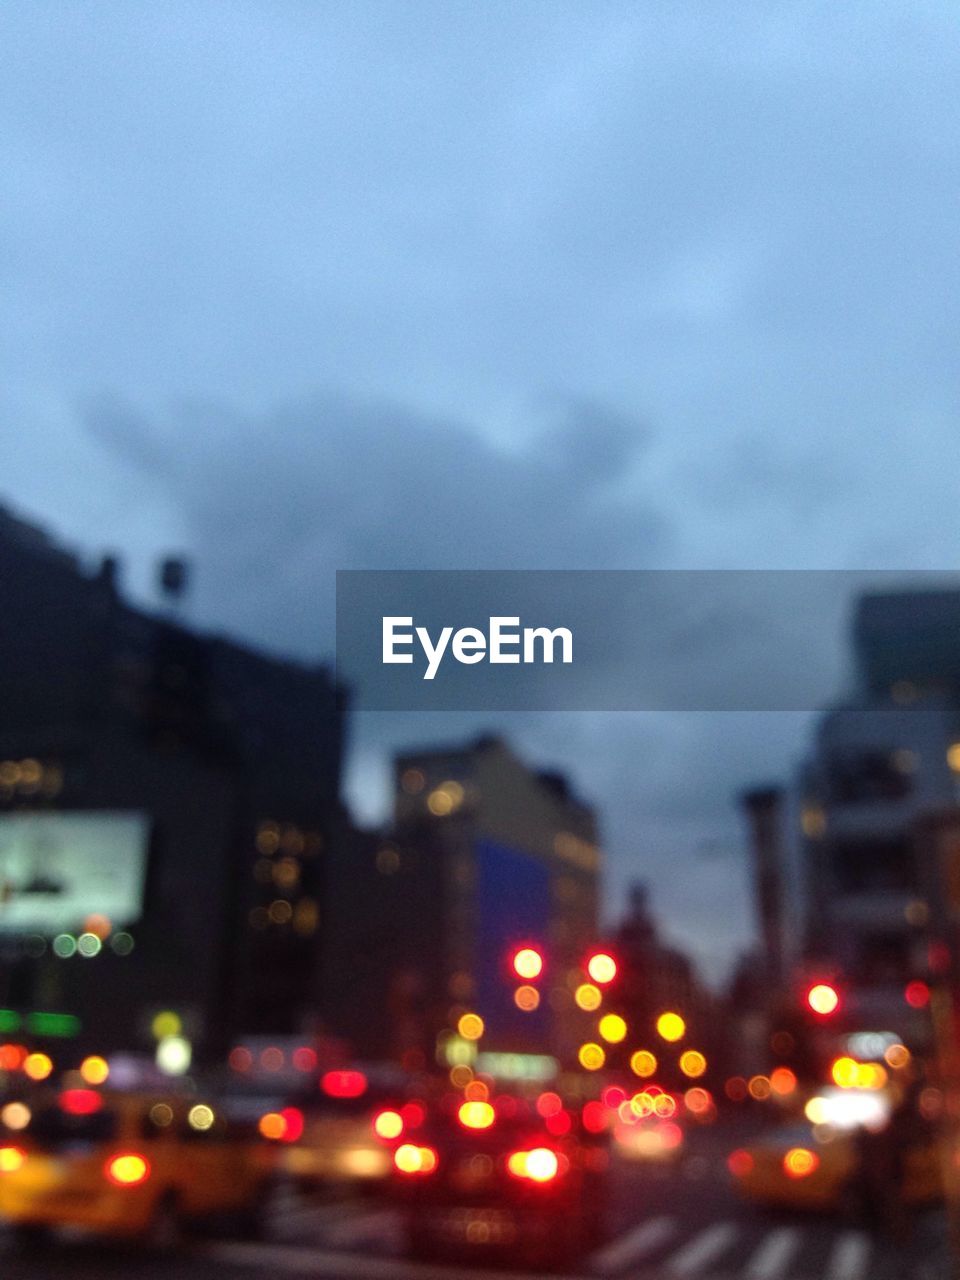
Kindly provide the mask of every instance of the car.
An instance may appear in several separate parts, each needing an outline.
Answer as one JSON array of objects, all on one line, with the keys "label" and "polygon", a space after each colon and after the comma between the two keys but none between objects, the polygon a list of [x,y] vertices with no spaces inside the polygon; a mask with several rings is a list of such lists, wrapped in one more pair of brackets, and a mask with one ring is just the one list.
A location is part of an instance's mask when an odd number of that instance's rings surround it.
[{"label": "car", "polygon": [[[763,1206],[837,1212],[859,1216],[865,1209],[869,1191],[865,1183],[861,1154],[862,1144],[856,1129],[823,1130],[819,1125],[795,1124],[776,1128],[745,1147],[731,1152],[727,1163],[739,1194],[750,1202]],[[904,1165],[899,1194],[905,1204],[919,1205],[938,1200],[943,1194],[940,1154],[931,1139],[912,1144],[904,1151]]]},{"label": "car", "polygon": [[185,1225],[225,1215],[237,1218],[252,1231],[259,1223],[275,1180],[275,1155],[250,1126],[232,1123],[215,1101],[163,1094],[104,1091],[84,1087],[42,1091],[9,1100],[0,1108],[0,1218],[25,1241],[63,1227],[80,1228],[108,1237],[139,1236],[159,1245],[172,1244]]},{"label": "car", "polygon": [[546,1119],[520,1100],[499,1098],[437,1109],[422,1127],[394,1147],[395,1190],[402,1212],[409,1252],[415,1257],[502,1255],[506,1259],[536,1265],[564,1263],[598,1243],[601,1231],[608,1152],[605,1137],[584,1132],[566,1111],[558,1115],[571,1119],[568,1128],[557,1122],[557,1113]]}]

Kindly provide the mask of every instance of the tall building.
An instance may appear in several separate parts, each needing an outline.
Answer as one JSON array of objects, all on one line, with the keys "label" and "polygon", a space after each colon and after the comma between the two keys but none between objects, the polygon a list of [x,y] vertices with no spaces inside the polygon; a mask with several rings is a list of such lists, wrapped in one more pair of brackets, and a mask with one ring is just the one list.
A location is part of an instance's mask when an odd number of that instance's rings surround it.
[{"label": "tall building", "polygon": [[921,1041],[928,1032],[927,1016],[904,1000],[907,983],[921,980],[927,970],[930,905],[926,892],[921,835],[933,815],[957,805],[960,750],[960,591],[907,592],[866,595],[857,603],[852,634],[855,674],[850,697],[821,715],[808,755],[795,779],[792,809],[797,812],[800,831],[790,831],[785,820],[791,809],[757,811],[757,792],[752,800],[754,858],[761,867],[774,866],[774,879],[758,880],[761,918],[771,921],[771,885],[796,883],[790,865],[794,849],[799,853],[803,932],[802,960],[794,981],[819,974],[835,974],[844,987],[843,1022],[853,1028],[888,1029]]},{"label": "tall building", "polygon": [[[499,738],[485,737],[460,747],[405,753],[395,761],[394,821],[387,837],[358,837],[357,857],[343,867],[336,899],[356,904],[341,914],[340,931],[327,972],[342,1001],[336,1029],[369,1052],[430,1057],[439,1031],[454,1026],[463,1011],[478,1011],[485,1022],[484,1044],[497,1051],[569,1055],[577,1044],[570,976],[596,938],[600,855],[595,817],[560,774],[531,770]],[[544,958],[543,978],[532,984],[537,995],[516,997],[520,981],[510,970],[510,954],[523,943],[538,949]],[[536,1002],[537,1008],[519,1008],[517,999]]]},{"label": "tall building", "polygon": [[117,589],[115,561],[108,560],[93,574],[39,531],[0,511],[0,900],[0,997],[8,1026],[36,1024],[36,1013],[65,1013],[84,1039],[103,1048],[146,1048],[157,1011],[173,1012],[200,1052],[216,1053],[236,1032],[292,1030],[315,1012],[327,858],[342,826],[338,797],[344,700],[327,669],[283,661],[131,607]]}]

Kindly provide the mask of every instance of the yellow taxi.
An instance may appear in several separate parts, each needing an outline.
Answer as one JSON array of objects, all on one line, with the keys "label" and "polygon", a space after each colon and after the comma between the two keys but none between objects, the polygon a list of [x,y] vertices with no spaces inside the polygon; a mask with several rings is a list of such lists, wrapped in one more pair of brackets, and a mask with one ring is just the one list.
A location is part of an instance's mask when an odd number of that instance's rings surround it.
[{"label": "yellow taxi", "polygon": [[[855,1130],[825,1130],[805,1123],[778,1128],[745,1147],[730,1153],[727,1164],[740,1195],[754,1203],[791,1209],[848,1212],[859,1212],[864,1205],[865,1191],[859,1140]],[[899,1195],[902,1203],[918,1205],[938,1199],[943,1193],[940,1157],[936,1145],[930,1140],[910,1146],[903,1153],[903,1170],[899,1180]]]},{"label": "yellow taxi", "polygon": [[83,1228],[110,1236],[139,1236],[159,1245],[172,1243],[185,1224],[222,1215],[239,1216],[246,1223],[255,1224],[272,1184],[276,1156],[248,1127],[232,1125],[215,1104],[188,1097],[112,1092],[83,1087],[44,1091],[0,1104],[0,1217],[24,1239],[61,1227]]}]

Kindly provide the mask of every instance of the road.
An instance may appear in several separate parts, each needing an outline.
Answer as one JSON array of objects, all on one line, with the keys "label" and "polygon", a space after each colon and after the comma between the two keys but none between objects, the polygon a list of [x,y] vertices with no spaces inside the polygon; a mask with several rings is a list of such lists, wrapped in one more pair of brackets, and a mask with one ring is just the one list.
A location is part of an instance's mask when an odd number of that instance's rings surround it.
[{"label": "road", "polygon": [[[760,1213],[732,1197],[725,1172],[724,1155],[731,1147],[729,1136],[714,1132],[695,1135],[683,1160],[673,1167],[618,1165],[613,1179],[607,1241],[589,1258],[572,1267],[565,1280],[871,1280],[946,1280],[950,1273],[945,1252],[943,1214],[936,1210],[920,1216],[907,1243],[900,1245],[834,1219]],[[90,1242],[59,1243],[23,1254],[0,1236],[0,1270],[5,1280],[265,1280],[312,1276],[320,1280],[462,1280],[465,1274],[475,1280],[516,1280],[524,1274],[477,1266],[422,1264],[404,1260],[400,1223],[395,1211],[383,1202],[351,1199],[318,1204],[290,1193],[277,1203],[268,1243],[254,1243],[220,1238],[193,1241],[171,1255],[150,1254],[135,1247],[107,1247]]]}]

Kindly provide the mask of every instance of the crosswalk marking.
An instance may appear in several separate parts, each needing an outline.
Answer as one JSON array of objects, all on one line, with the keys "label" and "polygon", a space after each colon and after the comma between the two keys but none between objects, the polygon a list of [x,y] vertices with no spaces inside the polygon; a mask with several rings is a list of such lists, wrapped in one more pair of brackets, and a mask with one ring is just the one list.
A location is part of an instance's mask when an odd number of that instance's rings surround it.
[{"label": "crosswalk marking", "polygon": [[672,1257],[667,1269],[671,1274],[684,1276],[695,1274],[731,1246],[737,1234],[737,1230],[733,1223],[720,1223],[708,1228],[695,1237]]},{"label": "crosswalk marking", "polygon": [[753,1256],[745,1272],[746,1280],[774,1280],[785,1271],[790,1259],[800,1243],[800,1232],[794,1229],[784,1228],[774,1231],[764,1239],[762,1244]]},{"label": "crosswalk marking", "polygon": [[672,1237],[676,1230],[676,1220],[668,1217],[657,1217],[643,1222],[596,1252],[591,1259],[592,1268],[601,1272],[614,1272],[624,1269],[631,1263],[646,1257]]},{"label": "crosswalk marking", "polygon": [[867,1272],[867,1266],[871,1247],[869,1238],[865,1233],[856,1231],[847,1231],[837,1240],[831,1252],[824,1275],[823,1280],[863,1280]]},{"label": "crosswalk marking", "polygon": [[[271,1246],[227,1242],[202,1252],[213,1260],[257,1265],[272,1251],[270,1270],[294,1276],[335,1278],[349,1272],[352,1280],[463,1280],[460,1268],[446,1263],[406,1262],[399,1254],[402,1221],[395,1207],[367,1200],[320,1201],[296,1195],[280,1199],[272,1221],[279,1232]],[[656,1266],[663,1280],[701,1280],[719,1268],[728,1280],[783,1280],[801,1265],[804,1248],[813,1238],[803,1224],[775,1226],[760,1235],[744,1221],[731,1219],[702,1223],[694,1230],[678,1215],[665,1214],[640,1220],[596,1250],[585,1267],[590,1277],[611,1280],[632,1275],[638,1267]],[[817,1258],[818,1265],[803,1274],[823,1280],[870,1280],[875,1239],[865,1231],[848,1229],[832,1233],[827,1254]],[[509,1280],[503,1272],[471,1269],[471,1280]]]}]

